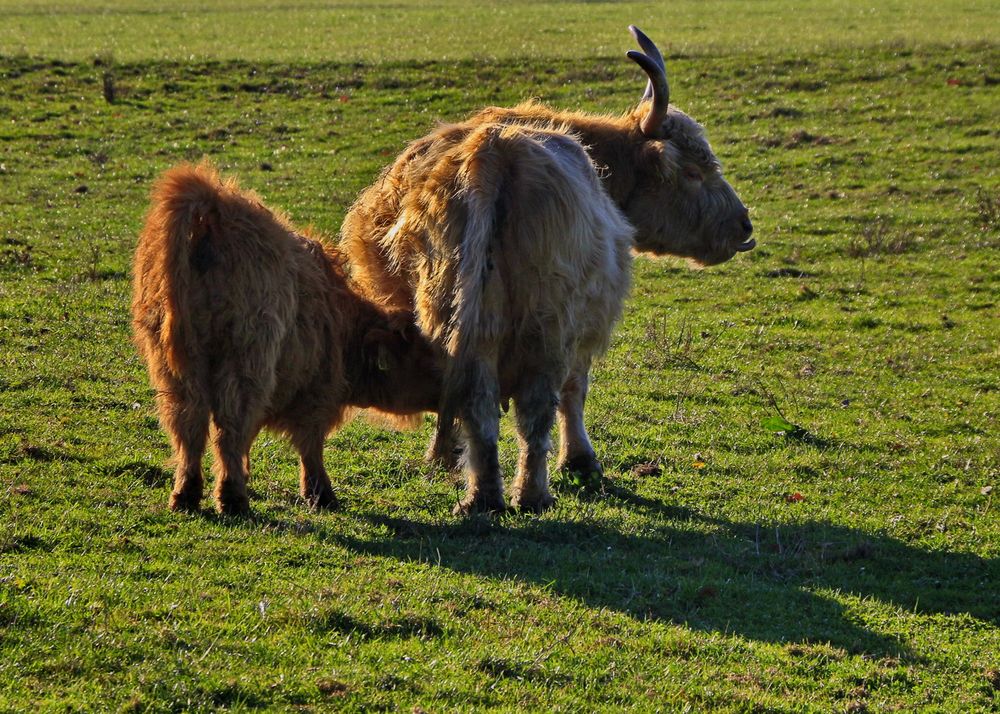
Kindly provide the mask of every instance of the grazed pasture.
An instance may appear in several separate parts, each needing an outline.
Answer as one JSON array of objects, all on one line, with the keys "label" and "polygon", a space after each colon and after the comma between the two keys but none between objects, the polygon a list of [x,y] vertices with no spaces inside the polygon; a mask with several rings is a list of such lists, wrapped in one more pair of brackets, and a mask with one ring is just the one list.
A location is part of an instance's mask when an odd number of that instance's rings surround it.
[{"label": "grazed pasture", "polygon": [[[468,6],[497,48],[481,57],[473,44],[455,44],[458,3],[438,4],[439,17],[406,2],[360,10],[316,3],[315,13],[344,13],[324,48],[317,20],[280,44],[240,42],[264,19],[280,31],[313,16],[309,1],[267,15],[251,6],[228,36],[208,14],[182,5],[199,29],[185,46],[172,13],[153,14],[138,28],[96,5],[62,4],[63,14],[44,24],[31,4],[0,0],[0,456],[0,709],[192,709],[614,709],[828,711],[990,711],[1000,706],[1000,520],[997,516],[1000,396],[1000,122],[1000,49],[986,32],[998,12],[990,3],[943,3],[917,17],[889,4],[867,17],[858,3],[828,3],[827,15],[786,17],[790,29],[738,41],[721,18],[733,4],[710,4],[701,30],[684,2],[675,22],[638,3],[517,5],[516,23],[492,4]],[[169,448],[154,419],[152,393],[128,337],[129,262],[153,177],[175,162],[208,156],[297,220],[334,235],[349,203],[412,138],[485,104],[535,97],[563,107],[618,113],[637,97],[645,80],[623,56],[630,20],[645,27],[681,55],[667,62],[676,103],[705,124],[729,177],[753,212],[759,249],[716,268],[694,272],[679,262],[638,259],[632,297],[612,348],[596,371],[589,421],[608,475],[596,489],[557,478],[559,506],[545,515],[462,520],[448,515],[461,487],[419,460],[430,429],[395,434],[358,421],[330,440],[325,457],[344,509],[310,514],[297,497],[297,467],[293,451],[276,437],[261,437],[253,450],[252,520],[168,513]],[[379,25],[412,21],[415,32],[372,50],[369,16]],[[788,7],[775,3],[738,3],[752,31]],[[543,39],[542,27],[562,31],[582,52]],[[844,41],[829,22],[864,17]],[[502,450],[508,474],[516,452],[509,432]],[[162,44],[138,48],[142,28]],[[772,432],[779,416],[799,428]],[[87,42],[72,28],[95,27]]]}]

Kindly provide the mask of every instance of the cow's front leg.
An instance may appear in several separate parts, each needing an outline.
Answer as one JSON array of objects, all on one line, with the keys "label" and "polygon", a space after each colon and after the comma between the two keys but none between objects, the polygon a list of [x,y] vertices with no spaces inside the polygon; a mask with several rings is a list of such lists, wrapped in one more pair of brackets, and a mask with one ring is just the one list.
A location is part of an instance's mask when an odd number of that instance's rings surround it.
[{"label": "cow's front leg", "polygon": [[245,422],[235,420],[231,421],[217,418],[214,444],[215,456],[214,469],[217,476],[214,491],[217,509],[223,515],[248,515],[250,510],[246,484],[248,476],[244,469],[246,455],[250,447],[252,436],[251,430]]},{"label": "cow's front leg", "polygon": [[172,510],[194,512],[199,509],[203,493],[202,457],[209,428],[209,408],[203,396],[194,388],[171,377],[159,380],[160,385],[168,384],[170,388],[162,390],[158,397],[159,409],[161,421],[170,436],[176,458],[176,467],[173,490],[170,497],[169,505]]},{"label": "cow's front leg", "polygon": [[250,511],[247,489],[249,454],[250,447],[263,422],[263,395],[270,385],[259,385],[254,390],[247,386],[251,381],[230,364],[219,368],[220,378],[216,381],[212,410],[215,428],[214,441],[215,460],[213,466],[216,476],[214,492],[217,510],[223,515],[247,515]]},{"label": "cow's front leg", "polygon": [[453,420],[446,417],[439,416],[436,430],[428,446],[425,456],[425,461],[434,464],[452,472],[458,468],[462,451],[461,441],[458,437],[458,431]]},{"label": "cow's front leg", "polygon": [[572,372],[562,387],[558,407],[560,446],[558,462],[558,469],[580,474],[588,481],[600,479],[603,475],[603,469],[590,442],[584,423],[584,408],[588,390],[589,374],[589,363]]}]

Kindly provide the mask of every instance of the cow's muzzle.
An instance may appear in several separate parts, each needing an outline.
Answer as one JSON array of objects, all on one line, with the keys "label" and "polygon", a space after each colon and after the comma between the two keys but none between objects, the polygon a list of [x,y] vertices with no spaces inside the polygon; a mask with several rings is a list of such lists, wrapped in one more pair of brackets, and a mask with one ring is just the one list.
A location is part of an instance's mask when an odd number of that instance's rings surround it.
[{"label": "cow's muzzle", "polygon": [[756,240],[751,237],[753,230],[753,225],[748,215],[745,211],[739,220],[739,229],[741,230],[743,241],[733,246],[737,252],[746,252],[752,250],[756,245]]}]

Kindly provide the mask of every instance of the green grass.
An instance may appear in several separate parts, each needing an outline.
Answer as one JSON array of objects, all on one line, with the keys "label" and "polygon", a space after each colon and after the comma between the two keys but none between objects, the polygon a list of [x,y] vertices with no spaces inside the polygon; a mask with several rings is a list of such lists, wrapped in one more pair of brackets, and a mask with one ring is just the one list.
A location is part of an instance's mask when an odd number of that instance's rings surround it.
[{"label": "green grass", "polygon": [[[208,156],[302,223],[334,235],[349,203],[412,138],[488,103],[508,104],[533,95],[560,107],[618,113],[642,91],[622,27],[647,5],[540,4],[476,6],[477,37],[497,38],[482,59],[446,12],[404,2],[369,10],[305,2],[268,15],[250,5],[231,36],[191,5],[197,30],[179,41],[172,14],[153,15],[159,46],[146,45],[123,11],[83,14],[75,4],[53,20],[8,11],[51,6],[0,1],[0,428],[0,710],[376,709],[455,710],[991,711],[1000,707],[1000,522],[994,502],[1000,467],[1000,272],[999,46],[987,39],[997,15],[992,3],[944,3],[897,17],[889,4],[851,32],[835,32],[818,9],[756,33],[786,2],[714,4],[698,30],[692,3],[677,3],[679,20],[659,9],[649,33],[686,53],[668,62],[675,102],[702,122],[756,223],[759,249],[716,268],[696,272],[675,261],[638,259],[631,299],[609,354],[596,369],[588,422],[609,475],[602,494],[584,493],[557,475],[558,507],[545,515],[462,520],[449,515],[461,485],[419,461],[430,427],[397,435],[357,421],[329,440],[327,463],[344,507],[337,513],[310,514],[297,496],[295,454],[280,440],[264,434],[254,447],[251,520],[170,514],[167,441],[157,426],[146,375],[129,342],[129,262],[153,177],[173,163]],[[311,13],[343,16],[327,52]],[[415,29],[375,48],[371,30],[413,20]],[[240,41],[262,17],[283,41]],[[832,18],[864,17],[862,3],[825,3]],[[578,52],[542,41],[547,26],[567,32]],[[782,436],[761,423],[779,413],[802,430]],[[722,15],[746,11],[742,40],[720,54],[737,32]],[[501,454],[508,474],[516,458],[509,432]],[[115,103],[101,95],[104,74],[114,78]]]},{"label": "green grass", "polygon": [[28,53],[78,60],[109,54],[121,60],[249,59],[275,61],[383,62],[388,61],[530,57],[588,58],[612,55],[617,61],[627,48],[626,24],[637,24],[674,54],[716,54],[736,51],[807,52],[828,48],[967,44],[994,40],[1000,23],[1000,7],[992,0],[883,0],[875,4],[847,0],[674,0],[667,5],[659,2],[607,2],[559,0],[510,0],[489,2],[404,0],[302,0],[278,2],[235,0],[152,2],[148,0],[0,0],[0,54]]}]

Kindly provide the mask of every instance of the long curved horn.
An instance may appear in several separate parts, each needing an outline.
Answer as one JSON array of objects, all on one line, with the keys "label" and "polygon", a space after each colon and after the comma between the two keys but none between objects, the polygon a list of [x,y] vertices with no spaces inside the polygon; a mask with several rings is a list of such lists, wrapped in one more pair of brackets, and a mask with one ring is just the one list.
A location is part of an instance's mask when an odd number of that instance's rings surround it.
[{"label": "long curved horn", "polygon": [[662,55],[654,43],[637,27],[630,25],[629,30],[644,52],[632,51],[627,52],[627,56],[638,64],[645,71],[649,78],[642,100],[652,99],[652,106],[649,112],[641,122],[640,127],[644,135],[650,138],[659,138],[660,127],[667,114],[669,102],[669,86],[666,75],[664,61]]},{"label": "long curved horn", "polygon": [[628,29],[635,39],[644,53],[654,60],[665,73],[665,64],[662,55],[653,41],[638,28],[633,25],[629,25]]}]

